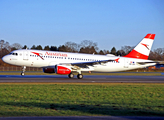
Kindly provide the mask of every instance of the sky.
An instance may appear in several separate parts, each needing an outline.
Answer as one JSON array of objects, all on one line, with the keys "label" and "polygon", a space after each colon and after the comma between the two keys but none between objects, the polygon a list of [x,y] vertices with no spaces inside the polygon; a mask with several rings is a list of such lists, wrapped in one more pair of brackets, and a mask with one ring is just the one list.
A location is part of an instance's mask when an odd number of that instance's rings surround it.
[{"label": "sky", "polygon": [[4,40],[10,43],[10,44],[17,43],[21,44],[22,46],[27,45],[30,49],[32,45],[53,46],[57,46],[62,45],[69,41],[79,43],[84,40],[90,40],[97,43],[100,50],[111,50],[114,46],[118,51],[123,46],[135,46],[145,37],[147,33],[152,33],[156,34],[155,40],[152,49],[160,48],[164,48],[164,0],[0,0],[0,40]]}]

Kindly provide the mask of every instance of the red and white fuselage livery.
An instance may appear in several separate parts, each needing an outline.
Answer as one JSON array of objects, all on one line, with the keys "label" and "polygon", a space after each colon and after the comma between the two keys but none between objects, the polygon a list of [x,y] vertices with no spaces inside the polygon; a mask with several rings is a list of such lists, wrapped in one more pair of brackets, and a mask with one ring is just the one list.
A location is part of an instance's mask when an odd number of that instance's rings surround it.
[{"label": "red and white fuselage livery", "polygon": [[157,63],[148,59],[149,54],[155,37],[155,34],[147,34],[139,44],[127,55],[123,57],[119,56],[115,56],[110,54],[104,55],[84,54],[79,53],[59,52],[54,51],[34,50],[29,50],[25,49],[12,51],[11,53],[7,55],[2,58],[3,61],[9,64],[20,66],[23,66],[23,70],[21,74],[21,75],[25,75],[24,74],[26,67],[41,67],[45,73],[47,73],[68,74],[69,78],[73,78],[74,76],[73,72],[78,72],[77,78],[81,79],[82,78],[83,78],[82,72],[85,71],[107,72],[113,72],[130,70],[134,69],[143,68],[154,65]]}]

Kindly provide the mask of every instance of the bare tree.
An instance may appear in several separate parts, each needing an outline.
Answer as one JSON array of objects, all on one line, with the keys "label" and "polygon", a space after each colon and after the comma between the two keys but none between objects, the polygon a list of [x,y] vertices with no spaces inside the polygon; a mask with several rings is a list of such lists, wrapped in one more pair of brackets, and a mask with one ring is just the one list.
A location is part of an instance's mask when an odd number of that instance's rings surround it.
[{"label": "bare tree", "polygon": [[0,58],[2,58],[2,57],[10,52],[11,52],[11,48],[9,44],[9,42],[4,42],[6,41],[2,40],[0,42]]},{"label": "bare tree", "polygon": [[14,43],[13,45],[12,43],[12,47],[11,45],[12,49],[19,50],[17,49],[22,49],[22,45],[21,45],[18,43]]},{"label": "bare tree", "polygon": [[80,47],[87,48],[89,48],[94,47],[96,51],[97,49],[98,51],[97,43],[93,42],[90,40],[84,40],[80,43]]},{"label": "bare tree", "polygon": [[103,50],[104,54],[110,54],[109,50],[104,50],[104,52]]},{"label": "bare tree", "polygon": [[121,47],[121,50],[124,51],[124,52],[126,55],[134,49],[134,45],[133,47],[129,46],[125,46]]},{"label": "bare tree", "polygon": [[1,49],[1,52],[4,47],[5,40],[4,42],[4,40],[0,40],[0,51]]},{"label": "bare tree", "polygon": [[150,53],[148,59],[152,60],[156,60],[156,57],[153,51],[150,51]]},{"label": "bare tree", "polygon": [[65,46],[66,50],[66,52],[78,52],[79,50],[79,45],[77,43],[73,42],[66,42],[64,46]]},{"label": "bare tree", "polygon": [[163,54],[164,56],[164,48],[158,48],[153,51],[154,53],[154,55],[156,59],[157,60],[164,60],[163,56],[164,58]]},{"label": "bare tree", "polygon": [[95,43],[90,40],[84,40],[80,43],[79,47],[81,47],[79,52],[82,53],[86,53],[93,54],[93,53],[97,54],[98,46],[97,48],[97,43]]},{"label": "bare tree", "polygon": [[11,47],[9,43],[10,42],[6,42],[4,46],[10,53],[11,51]]}]

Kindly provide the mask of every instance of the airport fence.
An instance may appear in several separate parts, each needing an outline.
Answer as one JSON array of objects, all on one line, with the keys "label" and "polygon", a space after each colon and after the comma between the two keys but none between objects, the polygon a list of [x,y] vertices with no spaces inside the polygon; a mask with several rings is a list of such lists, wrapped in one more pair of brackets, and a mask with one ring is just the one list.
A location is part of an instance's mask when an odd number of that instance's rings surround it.
[{"label": "airport fence", "polygon": [[[0,67],[0,71],[22,71],[22,67]],[[42,71],[42,68],[30,67],[26,67],[26,71]]]}]

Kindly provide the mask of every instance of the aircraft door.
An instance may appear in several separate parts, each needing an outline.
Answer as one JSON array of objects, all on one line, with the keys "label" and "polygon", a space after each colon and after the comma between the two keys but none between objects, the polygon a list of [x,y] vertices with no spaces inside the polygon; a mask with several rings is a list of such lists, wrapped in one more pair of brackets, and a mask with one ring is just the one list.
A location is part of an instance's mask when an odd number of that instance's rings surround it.
[{"label": "aircraft door", "polygon": [[124,68],[128,68],[129,66],[129,60],[128,59],[124,59]]},{"label": "aircraft door", "polygon": [[28,60],[29,58],[29,53],[26,49],[24,52],[23,50],[23,60]]}]

